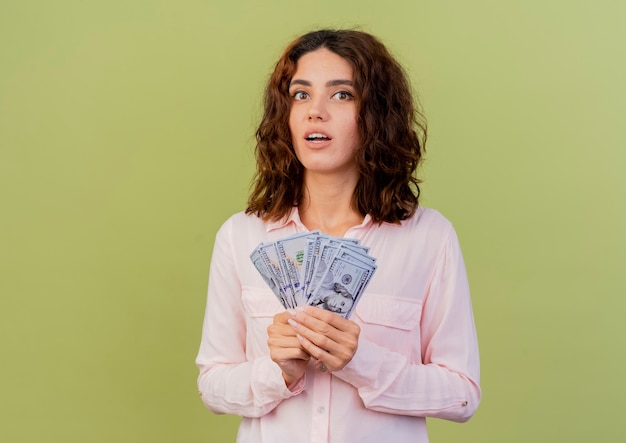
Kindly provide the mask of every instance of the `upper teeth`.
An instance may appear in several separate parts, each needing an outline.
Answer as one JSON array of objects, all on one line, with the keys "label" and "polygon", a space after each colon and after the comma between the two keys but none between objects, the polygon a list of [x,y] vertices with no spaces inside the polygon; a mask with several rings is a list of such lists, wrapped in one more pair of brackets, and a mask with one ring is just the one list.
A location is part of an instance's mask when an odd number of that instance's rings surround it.
[{"label": "upper teeth", "polygon": [[307,138],[327,138],[327,136],[323,134],[319,133],[312,133],[314,134],[310,134]]}]

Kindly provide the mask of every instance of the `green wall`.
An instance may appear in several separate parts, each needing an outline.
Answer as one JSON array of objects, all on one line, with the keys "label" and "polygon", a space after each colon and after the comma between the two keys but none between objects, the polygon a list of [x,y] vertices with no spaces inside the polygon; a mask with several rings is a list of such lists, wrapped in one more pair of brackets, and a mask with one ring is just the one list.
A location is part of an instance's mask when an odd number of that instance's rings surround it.
[{"label": "green wall", "polygon": [[263,84],[283,46],[295,35],[320,26],[358,26],[381,37],[406,67],[422,99],[431,129],[425,167],[424,204],[439,209],[453,221],[459,233],[469,270],[482,357],[483,403],[467,425],[430,421],[432,442],[609,442],[621,440],[621,413],[626,395],[623,314],[625,305],[626,195],[626,95],[626,3],[609,0],[590,2],[561,0],[501,1],[321,1],[315,2],[73,0],[0,0],[0,442],[233,442],[238,418],[210,414],[196,393],[194,357],[198,348],[213,235],[225,217],[243,208],[253,165],[253,139]]}]

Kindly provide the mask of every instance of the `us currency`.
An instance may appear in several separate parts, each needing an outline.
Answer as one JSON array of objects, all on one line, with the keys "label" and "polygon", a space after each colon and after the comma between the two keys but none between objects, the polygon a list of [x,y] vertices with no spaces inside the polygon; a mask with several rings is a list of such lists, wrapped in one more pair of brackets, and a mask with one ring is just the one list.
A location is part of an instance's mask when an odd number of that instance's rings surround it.
[{"label": "us currency", "polygon": [[373,257],[363,253],[361,247],[356,248],[350,245],[343,245],[335,252],[334,257],[339,257],[348,261],[359,263],[364,266],[369,267],[371,266],[376,267],[376,259]]},{"label": "us currency", "polygon": [[302,288],[302,267],[304,260],[305,252],[307,245],[307,239],[318,235],[320,231],[314,231],[290,236],[283,239],[280,239],[274,242],[278,256],[283,279],[289,288],[294,306],[298,305]]},{"label": "us currency", "polygon": [[307,304],[332,311],[344,317],[349,318],[370,281],[376,269],[376,264],[372,261],[368,262],[364,260],[357,259],[347,252],[341,256],[335,255],[329,265],[323,262],[319,264],[316,274],[316,284],[307,300]]},{"label": "us currency", "polygon": [[369,255],[369,248],[359,244],[358,240],[332,237],[315,231],[296,234],[268,243],[260,243],[249,256],[257,270],[285,308],[291,308],[307,304],[320,307],[337,313],[348,319],[376,270],[376,259]]},{"label": "us currency", "polygon": [[302,274],[301,278],[302,282],[302,288],[299,295],[299,301],[303,303],[306,301],[306,295],[308,294],[316,265],[319,258],[323,240],[329,236],[319,235],[307,239],[307,247],[305,251],[304,264],[302,268]]},{"label": "us currency", "polygon": [[287,301],[284,294],[280,288],[280,284],[278,283],[273,275],[266,266],[264,258],[261,255],[258,247],[251,253],[250,257],[253,264],[266,283],[279,300],[284,307],[288,306],[287,305]]},{"label": "us currency", "polygon": [[288,280],[287,276],[283,274],[281,270],[280,259],[277,252],[275,243],[259,244],[259,253],[262,258],[265,265],[271,275],[278,286],[279,291],[284,301],[284,306],[287,308],[296,308],[291,289],[291,284]]}]

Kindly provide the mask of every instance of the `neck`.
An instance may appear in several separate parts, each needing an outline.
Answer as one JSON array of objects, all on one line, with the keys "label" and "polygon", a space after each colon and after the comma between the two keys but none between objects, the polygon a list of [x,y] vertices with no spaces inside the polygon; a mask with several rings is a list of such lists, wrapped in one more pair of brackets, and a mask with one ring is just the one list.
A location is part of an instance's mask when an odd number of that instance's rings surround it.
[{"label": "neck", "polygon": [[351,204],[354,191],[358,177],[354,176],[326,176],[305,174],[305,192],[299,208],[299,213],[302,223],[310,230],[319,230],[330,235],[343,237],[348,229],[362,222],[363,217]]}]

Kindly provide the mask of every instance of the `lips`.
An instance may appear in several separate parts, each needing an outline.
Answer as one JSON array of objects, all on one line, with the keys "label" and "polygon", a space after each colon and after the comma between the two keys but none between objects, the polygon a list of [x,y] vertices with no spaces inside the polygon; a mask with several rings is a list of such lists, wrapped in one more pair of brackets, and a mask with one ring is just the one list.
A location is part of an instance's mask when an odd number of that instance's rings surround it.
[{"label": "lips", "polygon": [[323,142],[332,140],[332,137],[328,136],[328,135],[321,132],[312,132],[305,135],[305,139],[308,141],[313,142]]}]

